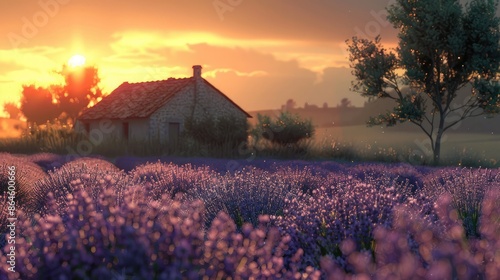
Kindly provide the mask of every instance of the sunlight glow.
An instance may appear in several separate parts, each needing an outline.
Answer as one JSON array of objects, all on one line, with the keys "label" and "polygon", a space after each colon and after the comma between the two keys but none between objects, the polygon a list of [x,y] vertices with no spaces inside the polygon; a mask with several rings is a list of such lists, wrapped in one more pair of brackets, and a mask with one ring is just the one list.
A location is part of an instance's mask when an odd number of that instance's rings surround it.
[{"label": "sunlight glow", "polygon": [[85,57],[79,54],[75,54],[77,55],[74,55],[69,59],[68,64],[71,67],[78,67],[84,65],[86,61]]}]

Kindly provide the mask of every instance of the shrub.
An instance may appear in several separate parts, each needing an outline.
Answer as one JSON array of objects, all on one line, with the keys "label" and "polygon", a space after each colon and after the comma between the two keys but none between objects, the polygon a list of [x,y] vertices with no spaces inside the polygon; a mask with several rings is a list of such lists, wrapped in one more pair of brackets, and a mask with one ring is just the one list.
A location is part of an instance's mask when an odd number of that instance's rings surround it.
[{"label": "shrub", "polygon": [[[105,189],[110,188],[116,192],[116,197],[119,201],[123,201],[123,193],[126,186],[130,185],[129,178],[127,174],[119,170],[110,163],[105,161],[91,158],[83,158],[76,161],[67,163],[60,168],[53,171],[48,171],[48,177],[35,183],[33,194],[34,198],[30,209],[34,211],[38,211],[43,214],[56,214],[47,211],[57,209],[57,214],[65,216],[67,206],[72,197],[78,190],[85,189],[94,202],[97,208],[97,201],[100,195]],[[49,193],[52,193],[57,207],[53,209],[47,205]]]},{"label": "shrub", "polygon": [[28,204],[33,200],[33,187],[36,182],[47,177],[47,174],[37,165],[24,158],[17,157],[6,154],[2,154],[0,157],[0,195],[8,190],[8,183],[9,179],[8,172],[8,167],[13,165],[16,169],[15,172],[16,172],[15,176],[16,190],[15,198],[17,206]]},{"label": "shrub", "polygon": [[216,216],[222,210],[231,217],[239,228],[245,223],[250,223],[257,226],[259,215],[275,215],[282,214],[286,199],[289,199],[299,192],[298,186],[289,184],[279,180],[279,176],[274,175],[268,172],[254,168],[248,168],[246,167],[241,170],[235,171],[234,174],[228,173],[223,176],[214,177],[212,181],[206,181],[202,184],[198,184],[190,190],[189,197],[193,200],[202,200],[205,204],[207,218],[206,222],[207,226]]},{"label": "shrub", "polygon": [[441,229],[410,207],[404,206],[398,207],[395,211],[393,229],[377,227],[374,233],[374,237],[376,245],[375,258],[355,250],[352,241],[347,240],[342,243],[343,253],[347,255],[346,262],[354,270],[350,273],[346,273],[332,258],[323,258],[321,262],[322,273],[328,275],[329,279],[350,279],[359,278],[386,279],[499,279],[500,273],[500,259],[498,255],[500,245],[498,241],[500,206],[500,194],[499,189],[486,193],[481,209],[481,226],[479,230],[481,238],[464,242],[465,236],[465,231],[452,205],[452,199],[449,194],[445,194],[438,199],[436,205],[436,210],[439,214],[439,224],[447,226]]},{"label": "shrub", "polygon": [[112,163],[106,160],[100,158],[88,157],[82,157],[68,162],[62,165],[62,167],[69,168],[69,169],[82,168],[94,168],[104,171],[117,172],[121,170]]},{"label": "shrub", "polygon": [[[281,237],[277,229],[268,226],[269,219],[264,216],[260,218],[258,227],[244,225],[242,232],[238,233],[233,221],[226,215],[222,213],[216,218],[207,232],[202,230],[203,210],[202,204],[198,202],[173,203],[167,207],[162,207],[158,202],[145,207],[143,202],[131,203],[129,197],[124,197],[129,203],[116,204],[116,194],[111,190],[104,191],[99,201],[101,211],[97,211],[92,200],[84,190],[78,190],[69,202],[68,217],[65,222],[58,214],[39,218],[34,226],[25,220],[19,227],[24,236],[16,240],[16,273],[8,272],[7,256],[1,256],[0,274],[9,279],[201,279],[205,277],[209,279],[319,279],[319,271],[310,268],[299,274],[296,263],[300,262],[300,253],[295,258],[296,262],[291,264],[289,270],[284,267],[283,254],[290,239]],[[53,208],[56,203],[49,203]]]},{"label": "shrub", "polygon": [[465,231],[467,237],[479,237],[479,224],[482,205],[487,192],[494,189],[500,189],[500,174],[498,170],[484,169],[476,169],[464,168],[462,169],[446,169],[436,172],[434,176],[428,179],[423,190],[425,196],[432,202],[436,202],[442,195],[447,194],[451,196],[451,204],[457,211],[459,217],[463,224]]},{"label": "shrub", "polygon": [[297,115],[293,115],[284,111],[273,122],[269,116],[258,115],[258,123],[253,132],[257,139],[261,137],[268,140],[273,143],[281,145],[296,144],[301,140],[311,138],[314,134],[314,128],[310,120],[303,120]]},{"label": "shrub", "polygon": [[232,147],[236,147],[242,143],[246,143],[248,136],[248,130],[249,126],[246,118],[238,118],[222,117],[216,118],[208,116],[200,119],[187,118],[185,126],[184,136],[192,139],[201,144],[214,145],[220,146],[223,145],[229,145]]},{"label": "shrub", "polygon": [[[222,175],[203,165],[221,164],[214,160],[193,161],[193,166],[158,163],[139,166],[128,175],[111,164],[98,159],[80,159],[34,179],[38,198],[43,211],[19,211],[16,226],[16,273],[9,272],[5,246],[0,257],[0,279],[201,279],[355,279],[500,279],[500,240],[500,170],[470,169],[424,169],[407,165],[351,164],[265,161],[258,163],[263,168],[245,167]],[[28,159],[0,153],[0,161],[17,162],[18,170],[41,170]],[[0,195],[0,210],[6,214],[6,197]],[[171,199],[173,192],[188,192],[182,199]],[[5,243],[5,232],[0,231],[0,245]],[[7,218],[0,215],[0,223]]]},{"label": "shrub", "polygon": [[411,187],[413,193],[422,188],[424,184],[424,177],[422,173],[418,169],[411,165],[406,163],[388,164],[383,164],[366,163],[362,164],[356,164],[347,172],[357,178],[363,181],[366,177],[381,178],[389,178],[403,184],[407,181]]},{"label": "shrub", "polygon": [[392,211],[395,206],[401,203],[402,197],[400,189],[404,189],[394,180],[387,178],[376,178],[366,177],[363,182],[350,176],[333,174],[325,179],[323,184],[312,191],[312,195],[304,194],[286,200],[283,216],[273,216],[272,219],[284,234],[290,235],[292,240],[289,255],[300,248],[304,251],[304,265],[319,267],[319,261],[322,256],[330,256],[344,260],[340,249],[341,242],[348,238],[353,240],[355,250],[373,252],[373,231],[378,224],[390,229],[392,220]]},{"label": "shrub", "polygon": [[17,219],[18,211],[24,209],[29,211],[28,207],[32,202],[34,198],[33,193],[33,186],[37,181],[47,177],[47,174],[37,165],[23,158],[21,158],[2,153],[0,156],[0,248],[4,246],[6,242],[4,237],[6,232],[8,232],[8,218],[11,218],[8,208],[12,202],[9,198],[9,173],[9,167],[15,167],[14,186],[15,193],[13,203],[14,201],[16,209],[15,214]]},{"label": "shrub", "polygon": [[[16,245],[17,252],[16,259],[22,265],[16,266],[16,273],[8,273],[14,279],[40,279],[44,278],[59,279],[115,279],[119,277],[145,279],[166,279],[169,275],[175,278],[186,277],[193,280],[201,266],[203,235],[200,226],[200,205],[175,204],[161,211],[159,203],[154,207],[142,207],[140,203],[125,203],[120,205],[116,203],[116,194],[109,188],[102,195],[98,203],[102,211],[97,211],[92,198],[83,190],[78,190],[68,202],[68,216],[64,218],[57,214],[39,218],[35,226],[25,222],[21,228],[26,238],[20,238]],[[57,212],[56,202],[51,202],[51,212]]]},{"label": "shrub", "polygon": [[149,163],[138,166],[129,173],[133,184],[144,188],[143,192],[148,192],[148,195],[151,200],[159,200],[164,195],[174,198],[179,193],[186,193],[197,184],[202,184],[206,181],[210,181],[219,174],[212,171],[207,167],[200,167],[196,168],[188,164],[181,166],[176,165],[171,163],[169,164],[158,162],[156,163]]}]

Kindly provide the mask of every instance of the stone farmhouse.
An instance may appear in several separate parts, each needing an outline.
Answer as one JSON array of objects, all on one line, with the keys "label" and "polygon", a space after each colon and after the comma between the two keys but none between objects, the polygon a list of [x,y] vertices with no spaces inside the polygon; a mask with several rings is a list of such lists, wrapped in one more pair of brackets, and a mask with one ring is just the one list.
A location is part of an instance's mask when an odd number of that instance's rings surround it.
[{"label": "stone farmhouse", "polygon": [[179,79],[171,78],[166,80],[132,83],[125,82],[92,107],[85,109],[75,122],[75,129],[81,132],[90,133],[95,129],[101,129],[104,120],[106,123],[106,137],[125,140],[147,140],[176,141],[183,130],[187,118],[211,118],[228,117],[234,119],[240,118],[245,120],[251,116],[219,90],[200,76],[203,68],[199,65],[194,65],[192,77]]}]

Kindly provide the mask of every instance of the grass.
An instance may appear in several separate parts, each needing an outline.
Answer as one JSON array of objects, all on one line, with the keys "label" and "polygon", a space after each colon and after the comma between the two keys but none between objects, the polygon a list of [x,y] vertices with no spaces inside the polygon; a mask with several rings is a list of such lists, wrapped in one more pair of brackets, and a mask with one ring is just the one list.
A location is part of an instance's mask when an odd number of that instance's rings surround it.
[{"label": "grass", "polygon": [[[78,156],[99,155],[110,158],[122,156],[166,156],[228,158],[264,158],[318,160],[332,160],[348,162],[408,162],[415,165],[432,165],[432,157],[419,150],[415,142],[426,139],[420,134],[380,131],[376,129],[371,131],[364,127],[349,127],[322,129],[318,129],[316,139],[303,141],[296,144],[280,145],[271,143],[264,139],[255,142],[251,138],[247,144],[235,145],[225,143],[208,145],[195,142],[188,139],[183,139],[174,145],[159,141],[139,142],[119,140],[108,140],[93,144],[85,135],[77,134],[67,127],[56,127],[50,126],[44,129],[36,128],[29,129],[19,138],[8,138],[0,139],[0,152],[7,152],[17,154],[31,154],[45,152],[67,155],[72,154]],[[500,167],[500,150],[496,146],[497,141],[494,136],[482,135],[457,135],[452,135],[444,143],[441,165],[452,166],[477,167]],[[482,144],[483,150],[479,152],[478,145]],[[338,141],[334,135],[338,136]]]},{"label": "grass", "polygon": [[238,156],[238,149],[226,143],[219,145],[205,145],[186,139],[182,139],[173,145],[159,141],[150,141],[144,142],[132,141],[128,141],[120,139],[110,139],[98,142],[94,142],[85,135],[76,133],[69,127],[58,127],[50,126],[46,128],[33,128],[24,132],[22,136],[18,138],[6,138],[0,139],[0,151],[18,154],[32,154],[45,152],[59,154],[76,154],[80,156],[95,155],[101,155],[107,157],[113,157],[126,155],[139,156],[169,155],[180,156],[222,157],[226,158]]}]

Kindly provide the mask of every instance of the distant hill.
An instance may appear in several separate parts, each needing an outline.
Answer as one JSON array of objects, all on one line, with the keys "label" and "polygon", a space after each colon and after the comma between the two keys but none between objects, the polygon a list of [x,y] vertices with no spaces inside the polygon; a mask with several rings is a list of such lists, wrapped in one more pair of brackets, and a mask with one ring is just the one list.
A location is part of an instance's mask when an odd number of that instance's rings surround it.
[{"label": "distant hill", "polygon": [[[289,110],[287,111],[291,113],[300,115],[302,118],[311,119],[314,125],[318,127],[345,126],[350,125],[358,125],[363,123],[363,120],[360,115],[363,113],[364,108],[354,107],[350,107],[348,108],[302,108],[298,108]],[[260,111],[254,111],[249,113],[253,118],[250,122],[257,123],[257,114],[273,116],[278,116],[281,111],[279,110],[264,110]]]},{"label": "distant hill", "polygon": [[[316,127],[320,127],[324,128],[331,127],[365,125],[370,116],[375,116],[379,114],[384,113],[391,109],[393,105],[388,102],[375,102],[365,103],[365,107],[349,107],[345,108],[339,107],[329,107],[325,108],[312,105],[307,108],[299,108],[289,109],[288,112],[299,115],[303,118],[310,119]],[[450,128],[447,132],[500,134],[500,115],[493,118],[478,117],[466,119],[460,123],[454,128]],[[276,109],[270,110],[250,111],[249,113],[253,118],[249,120],[252,125],[257,123],[257,114],[273,116],[278,116],[282,110]],[[422,131],[418,127],[410,123],[406,124],[399,124],[388,129],[396,131]]]}]

